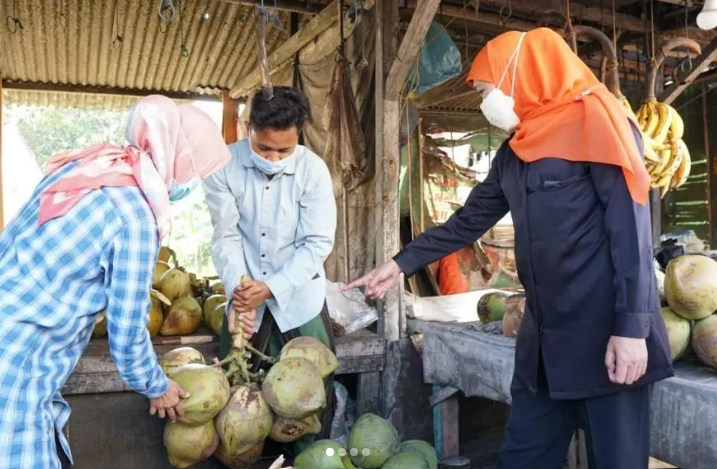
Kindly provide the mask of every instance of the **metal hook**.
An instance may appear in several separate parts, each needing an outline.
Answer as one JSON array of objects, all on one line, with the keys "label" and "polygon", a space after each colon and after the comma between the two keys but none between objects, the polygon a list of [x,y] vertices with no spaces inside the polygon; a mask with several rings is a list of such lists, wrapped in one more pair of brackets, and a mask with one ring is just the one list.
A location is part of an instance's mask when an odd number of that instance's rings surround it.
[{"label": "metal hook", "polygon": [[18,30],[21,30],[25,28],[19,18],[11,16],[7,16],[7,28],[10,33],[14,34],[18,32]]},{"label": "metal hook", "polygon": [[60,13],[59,17],[61,29],[65,32],[67,31],[68,21],[67,16],[64,11],[64,0],[59,0],[60,8]]},{"label": "metal hook", "polygon": [[511,2],[508,0],[503,5],[500,10],[499,15],[504,24],[511,18],[513,13],[512,6]]},{"label": "metal hook", "polygon": [[122,36],[118,35],[113,39],[112,44],[112,48],[113,50],[117,50],[121,48],[123,43],[123,39]]},{"label": "metal hook", "polygon": [[170,22],[174,17],[176,13],[176,8],[172,0],[159,0],[158,7],[158,14],[161,20],[166,22]]},{"label": "metal hook", "polygon": [[190,53],[186,45],[187,44],[182,43],[180,47],[180,53],[183,58],[188,58],[190,54]]}]

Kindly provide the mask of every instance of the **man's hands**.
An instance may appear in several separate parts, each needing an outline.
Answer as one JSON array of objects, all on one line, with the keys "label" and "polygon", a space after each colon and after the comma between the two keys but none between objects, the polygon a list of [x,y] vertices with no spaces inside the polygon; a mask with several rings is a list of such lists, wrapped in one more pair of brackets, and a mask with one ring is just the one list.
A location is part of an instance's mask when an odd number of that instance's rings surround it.
[{"label": "man's hands", "polygon": [[268,286],[263,281],[249,280],[241,283],[234,291],[232,297],[232,303],[233,309],[243,314],[257,309],[261,304],[273,296]]},{"label": "man's hands", "polygon": [[617,384],[632,385],[644,375],[647,369],[648,355],[645,339],[623,338],[625,337],[612,336],[609,341],[605,358],[605,364],[607,368],[611,382]]},{"label": "man's hands", "polygon": [[158,413],[160,418],[164,419],[167,415],[171,421],[175,423],[177,416],[182,416],[184,412],[181,405],[181,400],[189,397],[189,393],[182,389],[181,386],[169,378],[169,385],[167,390],[164,395],[154,399],[150,399],[150,414],[154,415]]},{"label": "man's hands", "polygon": [[[253,337],[256,317],[256,310],[250,310],[252,311],[239,313],[239,327],[243,332],[245,339],[249,340]],[[236,317],[237,315],[235,307],[230,308],[229,317],[228,329],[231,334],[235,334],[239,332],[236,322]]]},{"label": "man's hands", "polygon": [[365,287],[365,295],[373,300],[382,299],[388,290],[395,282],[401,274],[401,269],[393,259],[378,267],[359,279],[343,287],[340,291],[344,292],[359,287]]}]

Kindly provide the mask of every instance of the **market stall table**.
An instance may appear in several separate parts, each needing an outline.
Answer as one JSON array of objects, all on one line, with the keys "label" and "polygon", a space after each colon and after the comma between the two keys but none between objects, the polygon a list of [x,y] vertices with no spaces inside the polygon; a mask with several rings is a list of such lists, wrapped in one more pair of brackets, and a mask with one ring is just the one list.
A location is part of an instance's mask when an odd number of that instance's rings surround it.
[{"label": "market stall table", "polygon": [[[140,467],[144,469],[170,469],[162,441],[164,422],[148,414],[149,404],[146,398],[130,391],[121,378],[111,357],[106,339],[91,341],[62,391],[72,408],[72,415],[65,431],[68,436],[75,459],[74,469],[132,469]],[[358,375],[357,412],[376,412],[379,399],[380,372],[384,369],[386,342],[383,338],[367,330],[362,330],[337,339],[336,344],[339,363],[338,375],[353,374]],[[158,337],[154,339],[154,349],[158,356],[180,346],[191,346],[204,354],[209,363],[218,353],[218,339],[209,333],[200,332],[191,336],[181,337]],[[197,469],[218,469],[224,467],[212,458],[199,465]]]},{"label": "market stall table", "polygon": [[[683,469],[717,469],[717,372],[692,362],[677,362],[676,367],[676,376],[655,385],[652,402],[651,445],[652,456]],[[461,390],[467,397],[481,397],[510,404],[510,385],[513,373],[515,341],[501,335],[499,323],[483,325],[477,323],[459,324],[421,323],[417,326],[423,333],[423,352],[424,378],[426,382],[445,388],[444,398],[450,395],[451,389]],[[452,407],[447,405],[448,413],[457,413],[455,399]],[[457,429],[444,429],[444,433],[458,434]],[[441,425],[447,425],[453,419],[442,418]]]}]

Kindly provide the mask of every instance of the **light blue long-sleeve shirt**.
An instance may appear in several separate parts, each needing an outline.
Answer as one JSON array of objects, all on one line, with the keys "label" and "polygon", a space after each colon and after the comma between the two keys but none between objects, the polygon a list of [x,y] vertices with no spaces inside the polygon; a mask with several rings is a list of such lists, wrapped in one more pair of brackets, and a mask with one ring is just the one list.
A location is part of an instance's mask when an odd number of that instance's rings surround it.
[{"label": "light blue long-sleeve shirt", "polygon": [[[265,281],[273,295],[266,303],[282,332],[302,326],[318,315],[325,300],[325,274],[323,265],[332,250],[335,236],[337,212],[329,170],[322,159],[303,146],[297,146],[295,155],[284,170],[270,179],[256,167],[250,156],[249,140],[244,140],[229,146],[233,157],[228,165],[205,180],[204,189],[214,229],[212,253],[215,266],[229,295],[240,284],[242,275],[249,275],[252,279]],[[257,309],[256,328],[260,325],[263,317],[264,307]]]}]

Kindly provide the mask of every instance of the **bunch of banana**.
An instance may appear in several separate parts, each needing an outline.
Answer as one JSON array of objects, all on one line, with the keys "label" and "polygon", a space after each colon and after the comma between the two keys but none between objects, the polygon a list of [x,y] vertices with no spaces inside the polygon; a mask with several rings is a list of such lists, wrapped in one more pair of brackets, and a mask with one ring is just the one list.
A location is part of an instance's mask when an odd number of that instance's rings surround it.
[{"label": "bunch of banana", "polygon": [[649,135],[644,132],[638,118],[635,114],[630,103],[624,95],[617,98],[626,109],[629,115],[639,124],[640,132],[641,132],[644,144],[644,154],[646,163],[656,163],[660,161],[660,159],[653,149],[652,140]]},{"label": "bunch of banana", "polygon": [[675,109],[668,105],[651,98],[643,104],[636,115],[638,123],[643,133],[646,162],[646,166],[651,178],[651,184],[653,188],[659,188],[662,198],[670,189],[680,187],[688,179],[691,163],[689,151],[682,138],[684,134],[684,124],[682,119]]}]

